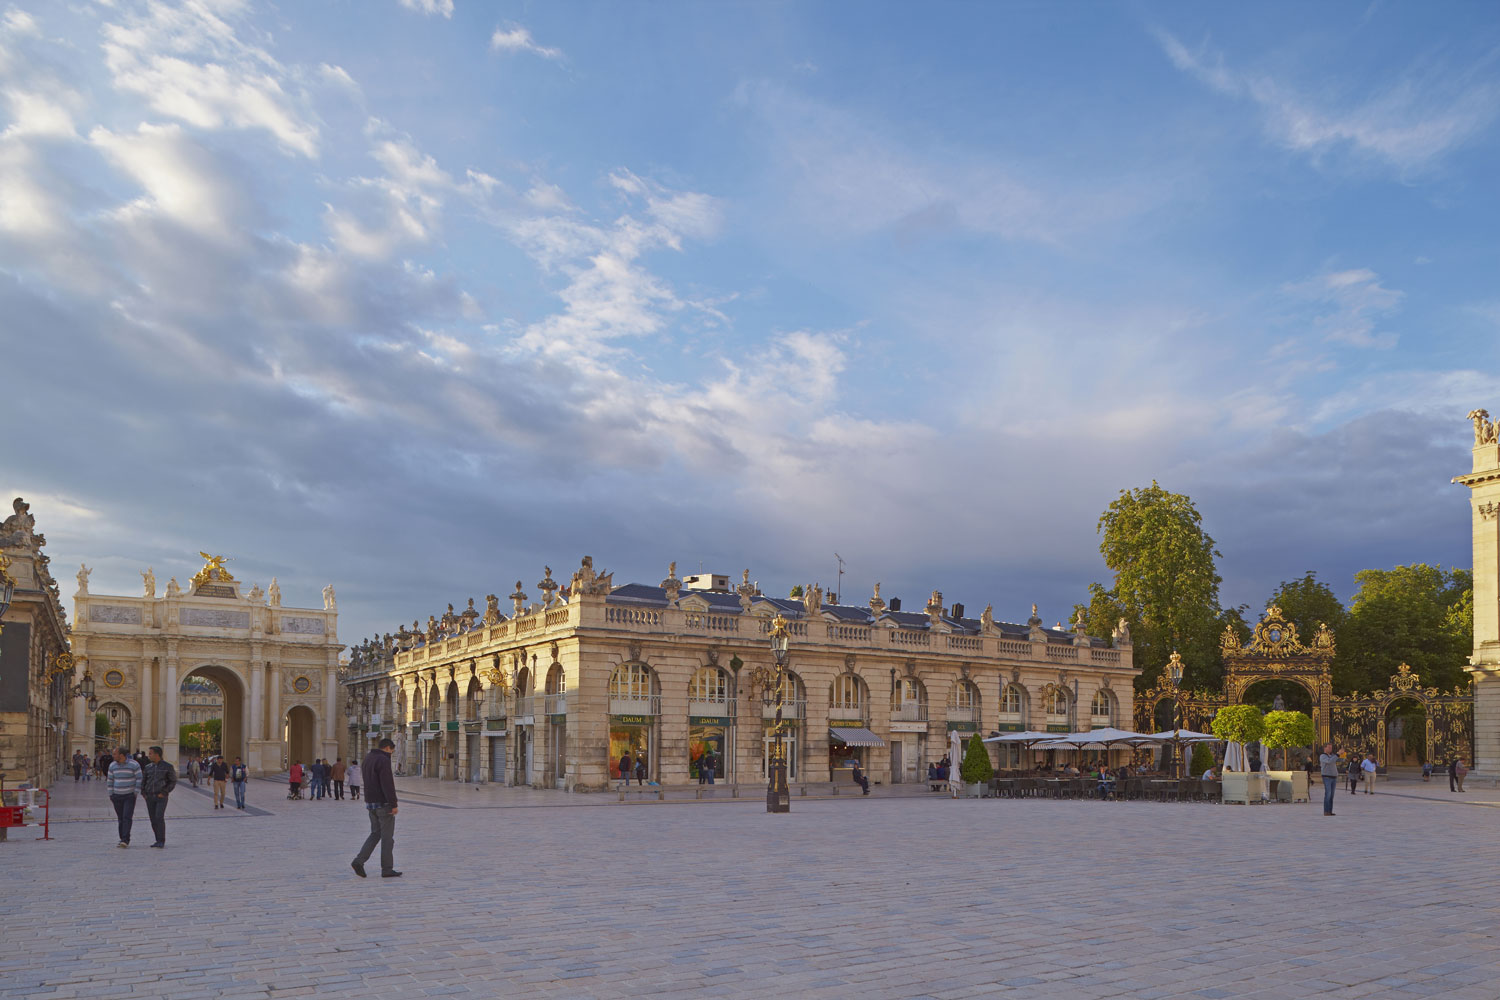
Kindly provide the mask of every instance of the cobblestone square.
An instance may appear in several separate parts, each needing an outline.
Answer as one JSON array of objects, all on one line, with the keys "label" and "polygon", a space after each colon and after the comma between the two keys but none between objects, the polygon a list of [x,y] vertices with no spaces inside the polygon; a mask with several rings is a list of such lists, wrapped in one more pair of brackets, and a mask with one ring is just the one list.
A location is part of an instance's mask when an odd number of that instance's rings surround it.
[{"label": "cobblestone square", "polygon": [[171,801],[168,850],[149,850],[149,825],[139,808],[133,848],[119,851],[101,785],[60,786],[54,843],[35,842],[21,829],[0,850],[9,900],[0,970],[0,998],[143,997],[679,997],[958,998],[984,996],[1083,998],[1500,997],[1500,794],[1474,790],[1458,798],[1441,783],[1391,782],[1388,794],[1339,796],[1336,818],[1324,818],[1318,804],[1247,807],[1183,804],[962,800],[926,795],[794,801],[791,815],[767,816],[760,800],[620,805],[613,798],[404,780],[395,848],[403,879],[356,878],[347,864],[367,829],[363,807],[346,801],[286,801],[281,784],[252,781],[249,813],[211,810],[206,791],[185,788]]}]

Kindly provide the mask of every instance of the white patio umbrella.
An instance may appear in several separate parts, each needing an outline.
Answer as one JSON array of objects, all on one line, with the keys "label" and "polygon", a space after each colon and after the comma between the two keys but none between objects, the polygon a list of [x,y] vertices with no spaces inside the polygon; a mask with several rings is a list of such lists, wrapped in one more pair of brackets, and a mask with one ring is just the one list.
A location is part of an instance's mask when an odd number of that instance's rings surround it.
[{"label": "white patio umbrella", "polygon": [[962,748],[961,739],[957,731],[949,732],[949,755],[950,763],[948,781],[950,796],[955,798],[959,796],[961,789],[960,765]]},{"label": "white patio umbrella", "polygon": [[1224,770],[1229,771],[1247,771],[1248,767],[1244,744],[1232,741],[1227,741],[1224,759]]},{"label": "white patio umbrella", "polygon": [[1175,738],[1182,743],[1208,742],[1223,742],[1220,738],[1210,733],[1204,733],[1183,729],[1181,730],[1167,730],[1150,735],[1150,739],[1160,742],[1170,742]]}]

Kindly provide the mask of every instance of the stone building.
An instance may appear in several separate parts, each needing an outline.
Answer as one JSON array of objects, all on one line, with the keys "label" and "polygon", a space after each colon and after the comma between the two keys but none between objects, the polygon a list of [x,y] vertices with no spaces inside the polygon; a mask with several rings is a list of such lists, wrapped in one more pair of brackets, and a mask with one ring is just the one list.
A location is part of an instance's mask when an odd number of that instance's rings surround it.
[{"label": "stone building", "polygon": [[14,499],[13,514],[0,523],[0,570],[14,579],[13,601],[0,622],[0,775],[10,787],[25,781],[45,787],[62,774],[71,756],[67,730],[70,723],[73,679],[71,669],[64,669],[68,647],[67,617],[43,550],[46,536],[35,531],[35,521],[23,499]]},{"label": "stone building", "polygon": [[194,676],[183,682],[179,699],[179,725],[194,725],[214,719],[222,719],[224,710],[224,698],[217,685]]},{"label": "stone building", "polygon": [[[201,553],[207,561],[184,590],[173,578],[159,596],[153,570],[143,571],[143,593],[135,596],[91,595],[82,573],[75,603],[74,654],[81,669],[92,670],[100,711],[121,722],[124,743],[134,747],[161,744],[169,760],[178,760],[183,681],[200,676],[217,686],[222,696],[222,754],[242,757],[254,773],[282,771],[289,758],[306,762],[318,756],[335,756],[344,723],[336,700],[338,659],[337,608],[332,586],[324,587],[322,608],[282,607],[280,587],[274,578],[266,592],[255,584],[246,594],[220,558]],[[88,746],[80,739],[74,744],[87,752]]]},{"label": "stone building", "polygon": [[1467,668],[1473,681],[1474,703],[1474,778],[1500,782],[1500,436],[1496,421],[1491,420],[1487,411],[1480,408],[1467,414],[1474,427],[1471,472],[1452,480],[1471,489],[1471,521],[1473,552],[1473,651]]},{"label": "stone building", "polygon": [[787,748],[792,783],[828,781],[856,759],[879,782],[924,782],[927,764],[947,753],[948,734],[1027,729],[1065,731],[1128,723],[1135,669],[1127,629],[1117,632],[1113,643],[1072,630],[1044,628],[1035,608],[1025,625],[996,621],[989,606],[976,618],[935,592],[921,611],[906,611],[874,594],[867,606],[824,604],[821,588],[809,587],[801,599],[769,598],[744,578],[736,588],[721,574],[677,579],[674,565],[661,585],[614,585],[586,559],[565,587],[547,575],[537,585],[543,599],[531,604],[518,582],[509,618],[491,594],[484,615],[470,607],[357,646],[343,675],[353,756],[387,734],[397,740],[397,768],[408,774],[581,790],[601,790],[617,777],[620,757],[645,755],[648,779],[670,785],[695,782],[705,752],[719,760],[718,781],[763,782],[774,699],[767,629],[777,613],[791,620],[791,652],[782,694],[785,717],[792,719]]}]

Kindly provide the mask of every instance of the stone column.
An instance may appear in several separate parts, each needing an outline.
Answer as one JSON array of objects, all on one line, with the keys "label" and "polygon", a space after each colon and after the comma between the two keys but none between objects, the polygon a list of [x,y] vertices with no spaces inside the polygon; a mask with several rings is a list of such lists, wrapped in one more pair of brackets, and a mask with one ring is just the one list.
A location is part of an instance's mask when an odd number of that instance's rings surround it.
[{"label": "stone column", "polygon": [[163,671],[161,690],[164,698],[164,730],[160,741],[164,758],[175,766],[178,762],[179,744],[179,724],[178,720],[179,700],[179,682],[178,677],[179,663],[175,648],[170,648]]},{"label": "stone column", "polygon": [[137,742],[154,735],[154,703],[156,696],[156,689],[154,682],[157,672],[158,660],[154,657],[147,658],[143,656],[140,662],[139,693],[139,712],[136,718],[132,719],[132,726]]},{"label": "stone column", "polygon": [[258,659],[253,660],[249,668],[250,684],[247,725],[247,740],[253,743],[265,740],[264,693],[264,663]]},{"label": "stone column", "polygon": [[261,766],[265,771],[278,772],[281,767],[281,757],[284,750],[282,718],[280,705],[281,677],[280,664],[275,661],[268,661],[265,665],[265,683],[267,707],[266,720],[266,745],[268,757],[263,754]]},{"label": "stone column", "polygon": [[1473,652],[1467,669],[1472,678],[1474,695],[1474,760],[1470,762],[1473,781],[1500,782],[1500,444],[1496,440],[1496,428],[1484,411],[1475,411],[1471,418],[1475,422],[1472,473],[1452,479],[1471,489],[1471,524],[1473,547]]},{"label": "stone column", "polygon": [[336,665],[336,653],[330,653],[330,659],[334,661],[325,667],[324,680],[324,714],[325,718],[323,755],[325,759],[339,755],[340,735],[343,724],[342,714],[338,706],[340,692],[338,683]]}]

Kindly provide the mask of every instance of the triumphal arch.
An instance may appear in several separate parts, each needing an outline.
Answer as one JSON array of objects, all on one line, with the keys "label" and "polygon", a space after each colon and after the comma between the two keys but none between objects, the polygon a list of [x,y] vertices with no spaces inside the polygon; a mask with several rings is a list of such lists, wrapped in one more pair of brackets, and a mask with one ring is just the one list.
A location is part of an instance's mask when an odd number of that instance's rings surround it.
[{"label": "triumphal arch", "polygon": [[[244,591],[221,557],[202,553],[205,563],[184,588],[173,577],[159,596],[153,569],[143,571],[143,593],[133,596],[92,594],[88,588],[89,567],[79,567],[72,638],[76,678],[88,672],[94,679],[99,708],[112,732],[105,740],[140,747],[162,745],[168,760],[178,760],[181,686],[190,676],[211,680],[223,692],[224,714],[216,749],[230,759],[239,755],[255,773],[283,770],[288,759],[336,758],[342,719],[336,717],[338,652],[337,607],[332,585],[324,588],[321,608],[284,607],[276,578],[264,592],[257,584]],[[75,702],[74,749],[95,752],[96,727],[80,698]]]}]

